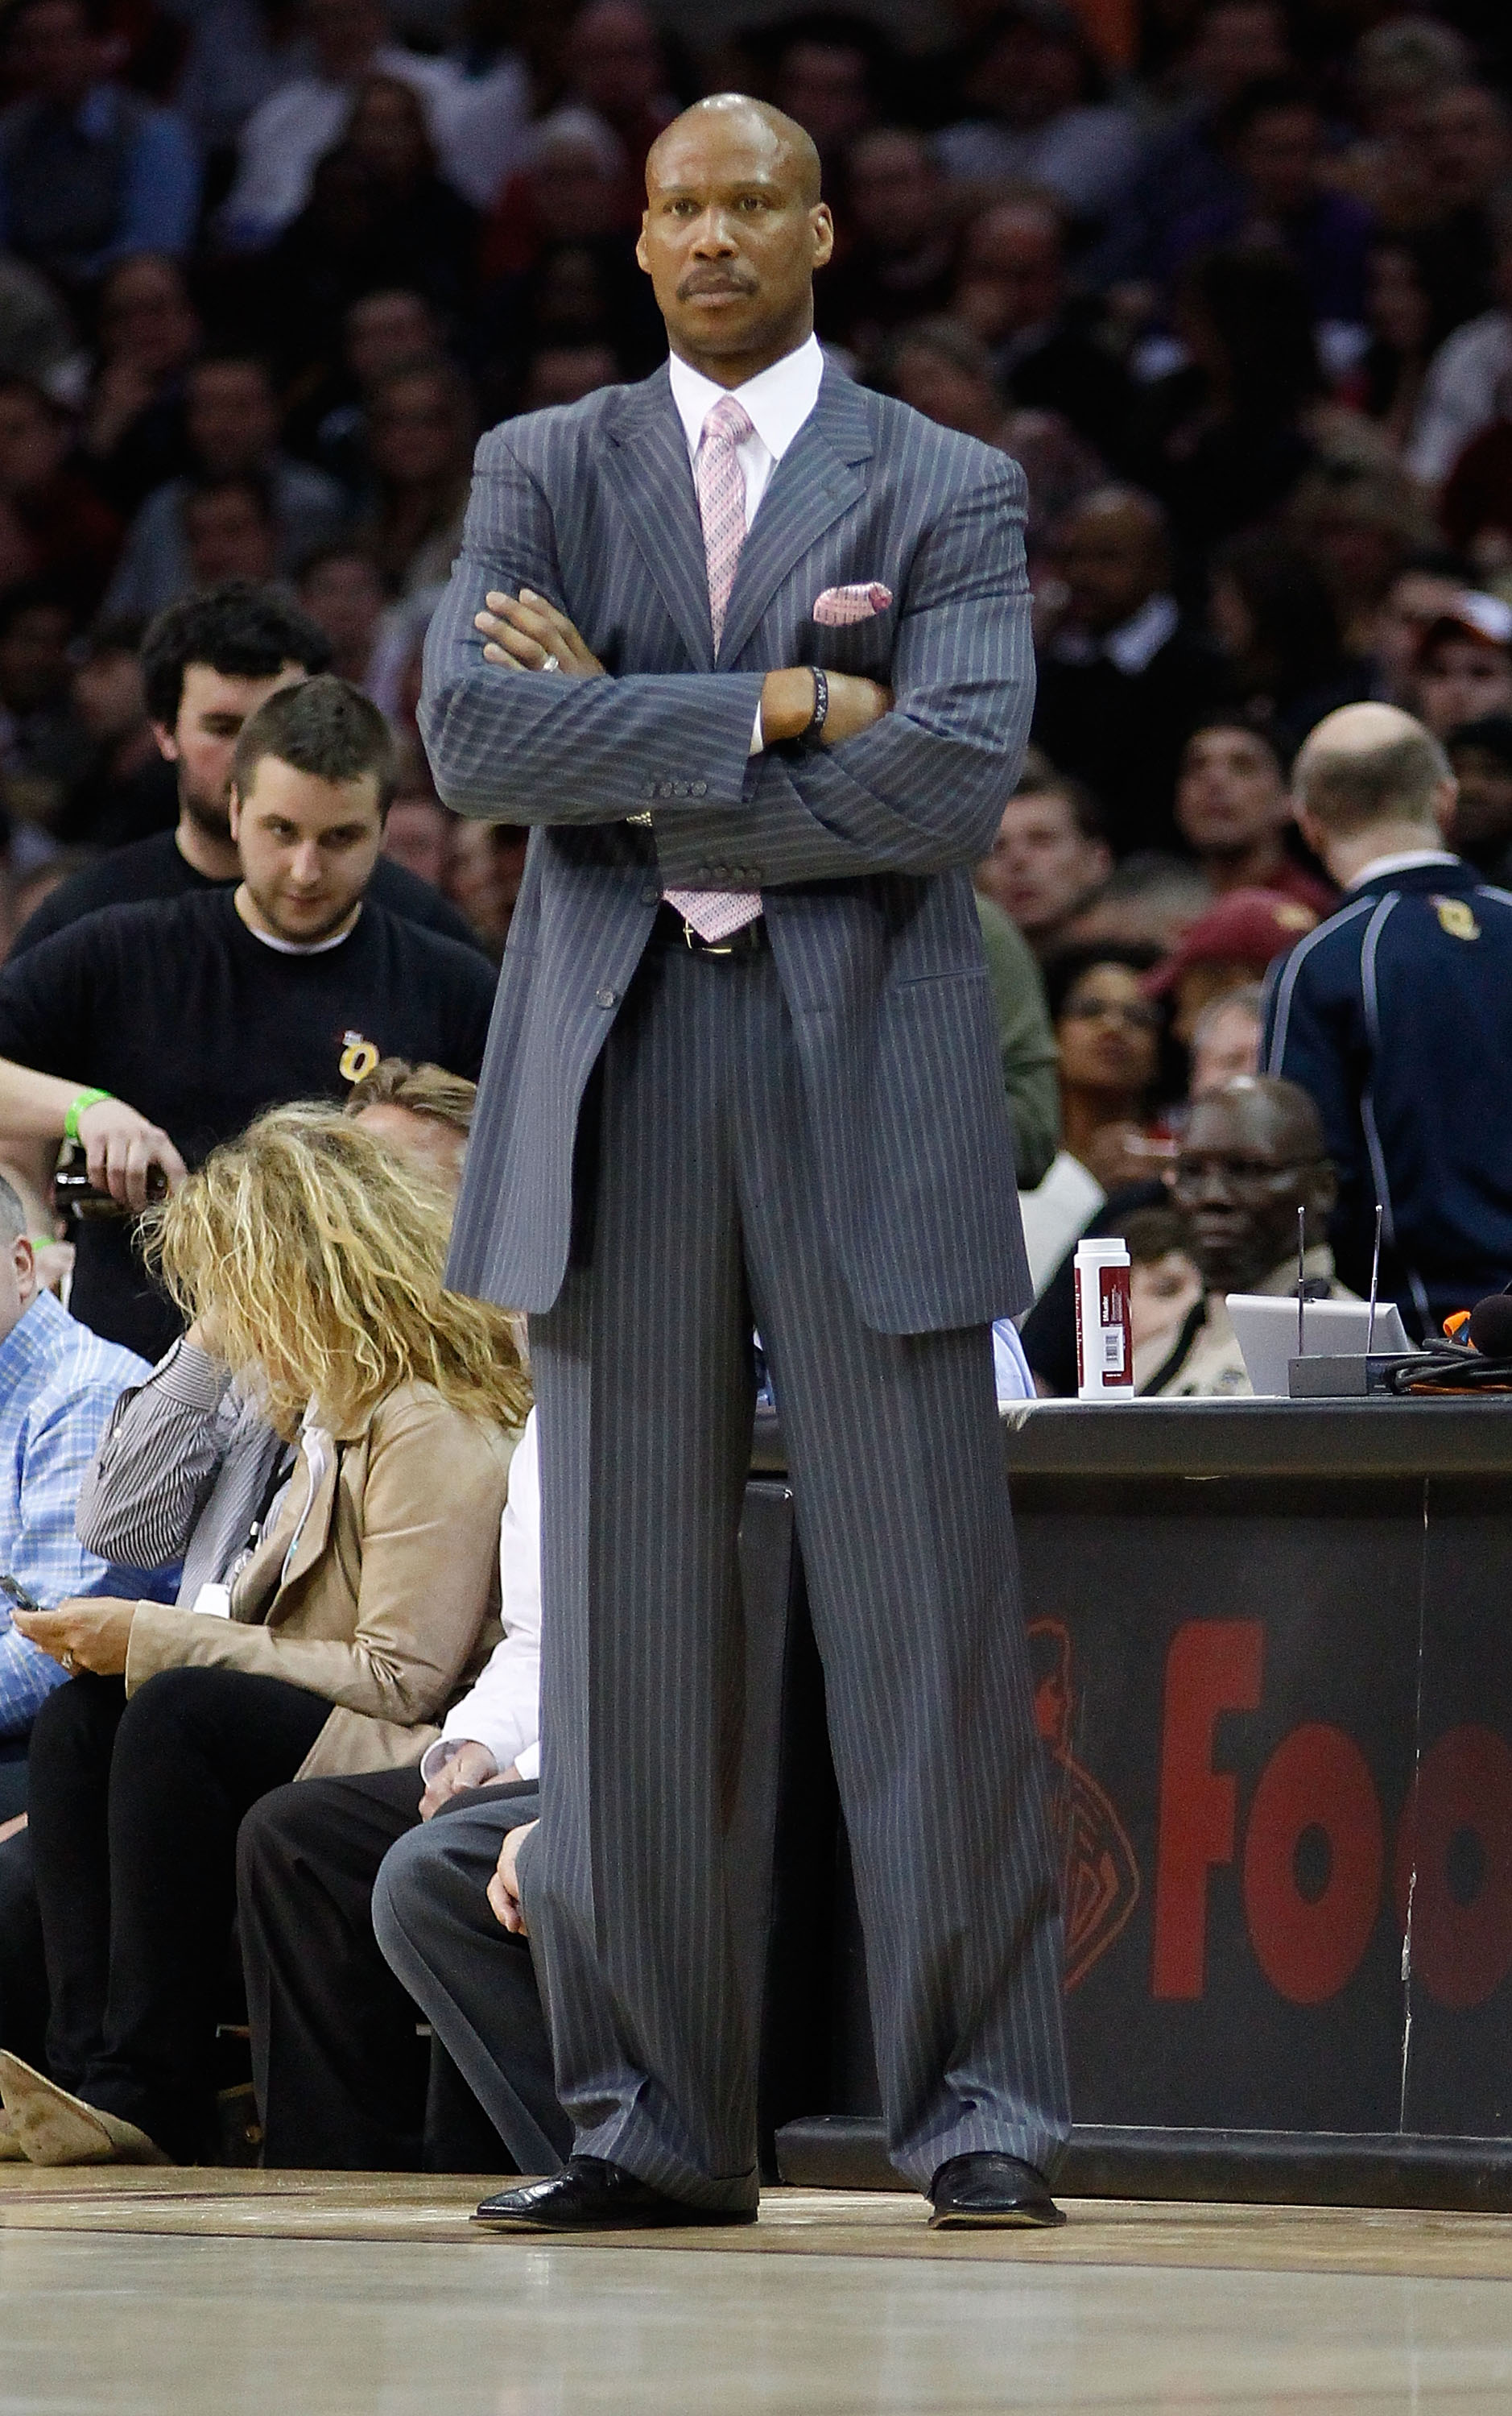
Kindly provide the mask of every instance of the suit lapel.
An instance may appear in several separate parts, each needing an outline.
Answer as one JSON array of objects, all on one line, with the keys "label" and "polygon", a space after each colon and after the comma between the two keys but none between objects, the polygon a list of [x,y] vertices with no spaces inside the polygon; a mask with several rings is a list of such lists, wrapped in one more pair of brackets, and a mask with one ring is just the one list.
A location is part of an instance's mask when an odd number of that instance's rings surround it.
[{"label": "suit lapel", "polygon": [[625,391],[616,414],[606,421],[606,471],[645,566],[686,646],[695,668],[702,672],[714,667],[704,546],[683,428],[671,397],[666,366],[651,377]]},{"label": "suit lapel", "polygon": [[851,381],[826,368],[815,409],[772,474],[741,551],[720,646],[721,666],[732,666],[757,627],[781,583],[834,522],[861,498],[866,489],[865,465],[874,448],[861,392]]}]

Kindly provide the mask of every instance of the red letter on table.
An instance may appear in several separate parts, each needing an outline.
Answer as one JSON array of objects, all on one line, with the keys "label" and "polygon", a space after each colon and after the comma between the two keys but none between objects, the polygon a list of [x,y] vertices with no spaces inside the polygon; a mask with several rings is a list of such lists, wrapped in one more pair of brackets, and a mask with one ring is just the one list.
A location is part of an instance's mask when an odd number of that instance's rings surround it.
[{"label": "red letter on table", "polygon": [[1236,1790],[1233,1774],[1216,1773],[1212,1765],[1216,1721],[1224,1712],[1253,1712],[1260,1703],[1264,1640],[1261,1621],[1196,1622],[1182,1625],[1172,1639],[1167,1660],[1160,1794],[1152,1993],[1160,1999],[1198,1999],[1204,1994],[1208,1871],[1235,1859]]}]

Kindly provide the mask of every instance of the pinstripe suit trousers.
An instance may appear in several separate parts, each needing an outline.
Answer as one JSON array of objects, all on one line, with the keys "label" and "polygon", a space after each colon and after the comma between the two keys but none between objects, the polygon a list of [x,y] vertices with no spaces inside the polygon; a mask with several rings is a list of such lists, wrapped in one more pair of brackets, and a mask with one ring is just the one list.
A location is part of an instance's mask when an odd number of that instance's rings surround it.
[{"label": "pinstripe suit trousers", "polygon": [[893,2162],[921,2188],[955,2153],[996,2149],[1051,2169],[1070,2125],[1061,2005],[1061,1940],[986,1329],[888,1336],[863,1325],[829,1256],[792,1028],[771,954],[717,959],[651,946],[607,1041],[579,1140],[579,1235],[559,1304],[531,1321],[541,1423],[544,1541],[543,1821],[532,1861],[532,1935],[550,2018],[560,2092],[576,2125],[576,2144],[697,2205],[745,2207],[756,2197],[755,2044],[737,1981],[731,1918],[743,1878],[726,1859],[741,1730],[741,1614],[735,1548],[752,1432],[752,1319],[771,1355],[863,1924],[879,2072]]}]

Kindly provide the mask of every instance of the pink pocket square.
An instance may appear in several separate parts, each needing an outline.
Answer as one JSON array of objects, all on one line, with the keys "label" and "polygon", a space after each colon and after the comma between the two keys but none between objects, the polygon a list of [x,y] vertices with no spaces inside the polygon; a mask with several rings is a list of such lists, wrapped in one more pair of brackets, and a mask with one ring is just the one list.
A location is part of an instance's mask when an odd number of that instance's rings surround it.
[{"label": "pink pocket square", "polygon": [[893,602],[892,592],[883,584],[874,581],[829,588],[820,594],[813,605],[813,620],[818,624],[831,627],[847,626],[876,616],[888,609]]}]

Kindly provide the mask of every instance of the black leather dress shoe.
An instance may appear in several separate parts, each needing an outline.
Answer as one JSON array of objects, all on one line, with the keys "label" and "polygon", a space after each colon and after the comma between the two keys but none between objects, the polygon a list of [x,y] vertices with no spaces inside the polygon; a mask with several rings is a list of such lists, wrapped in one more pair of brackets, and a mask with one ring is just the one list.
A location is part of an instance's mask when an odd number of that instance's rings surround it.
[{"label": "black leather dress shoe", "polygon": [[1054,2227],[1067,2219],[1053,2198],[1044,2177],[1032,2166],[1004,2154],[979,2152],[960,2155],[945,2163],[935,2175],[929,2194],[934,2206],[929,2227]]},{"label": "black leather dress shoe", "polygon": [[667,2195],[609,2161],[575,2154],[559,2175],[494,2195],[480,2204],[472,2220],[507,2229],[536,2231],[591,2231],[736,2225],[756,2222],[757,2211],[699,2208]]}]

